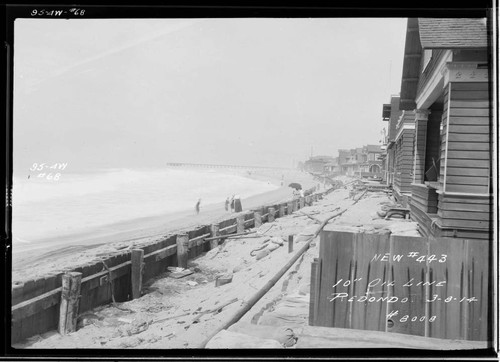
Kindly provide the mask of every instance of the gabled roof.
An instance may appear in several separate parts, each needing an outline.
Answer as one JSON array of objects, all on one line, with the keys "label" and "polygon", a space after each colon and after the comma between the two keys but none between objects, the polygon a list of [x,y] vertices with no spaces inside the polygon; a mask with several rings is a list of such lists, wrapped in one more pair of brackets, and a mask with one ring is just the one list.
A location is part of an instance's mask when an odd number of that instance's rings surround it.
[{"label": "gabled roof", "polygon": [[488,46],[486,23],[484,19],[480,18],[409,18],[407,24],[407,29],[405,45],[399,109],[404,110],[411,110],[415,108],[415,101],[420,74],[421,60],[423,49],[471,49],[484,48]]},{"label": "gabled roof", "polygon": [[446,19],[418,18],[418,24],[421,44],[422,48],[427,49],[437,48],[444,49],[469,48],[483,48],[488,46],[487,31],[485,19],[477,18],[454,18]]}]

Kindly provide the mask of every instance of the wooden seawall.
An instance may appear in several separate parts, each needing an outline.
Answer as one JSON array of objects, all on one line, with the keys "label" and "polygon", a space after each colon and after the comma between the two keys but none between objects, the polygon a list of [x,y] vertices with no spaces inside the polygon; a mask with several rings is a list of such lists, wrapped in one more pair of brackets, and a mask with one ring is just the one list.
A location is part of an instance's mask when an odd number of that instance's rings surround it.
[{"label": "wooden seawall", "polygon": [[[61,298],[67,298],[63,293],[62,283],[63,275],[70,273],[81,273],[80,295],[76,302],[77,314],[81,314],[98,306],[115,302],[122,302],[132,299],[132,294],[137,295],[137,289],[133,294],[132,281],[137,285],[137,277],[131,270],[142,270],[142,281],[146,281],[166,271],[168,266],[178,266],[178,234],[172,234],[161,240],[134,247],[134,250],[142,250],[142,266],[133,267],[132,250],[118,251],[87,264],[49,275],[12,286],[11,295],[11,343],[14,344],[34,335],[58,329],[61,312]],[[222,235],[235,233],[238,228],[238,219],[236,216],[217,223],[215,229],[209,224],[187,232],[187,259],[193,259],[217,245],[205,239],[216,233]],[[292,213],[293,209],[298,209],[302,205],[314,202],[333,189],[321,193],[313,194],[313,189],[308,189],[303,200],[293,200],[292,210],[288,206],[289,202],[264,206],[241,214],[243,218],[242,229],[254,228],[256,217],[263,223]]]}]

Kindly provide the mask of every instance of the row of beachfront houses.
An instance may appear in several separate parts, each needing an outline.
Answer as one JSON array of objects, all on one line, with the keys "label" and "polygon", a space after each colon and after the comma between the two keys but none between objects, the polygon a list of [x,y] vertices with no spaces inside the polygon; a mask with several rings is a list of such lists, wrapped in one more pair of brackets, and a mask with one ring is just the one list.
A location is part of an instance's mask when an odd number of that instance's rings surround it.
[{"label": "row of beachfront houses", "polygon": [[383,105],[383,121],[388,122],[382,165],[384,182],[393,187],[395,197],[404,206],[410,209],[411,218],[419,223],[421,232],[426,236],[463,238],[470,239],[489,239],[492,235],[492,150],[493,132],[491,85],[491,56],[486,21],[482,19],[462,19],[415,18],[408,19],[400,95],[391,97],[390,103]]},{"label": "row of beachfront houses", "polygon": [[319,156],[312,157],[303,164],[306,171],[333,175],[348,175],[361,177],[380,176],[386,184],[392,186],[397,202],[410,209],[411,218],[419,223],[421,232],[426,236],[456,237],[470,239],[489,239],[492,235],[493,206],[492,163],[492,148],[494,124],[492,119],[491,58],[491,47],[485,19],[463,18],[410,18],[407,25],[400,95],[391,97],[390,103],[383,105],[382,118],[387,124],[387,136],[382,145],[371,145],[349,150],[339,150],[339,157]]},{"label": "row of beachfront houses", "polygon": [[338,157],[324,156],[313,156],[303,164],[304,170],[312,173],[325,174],[332,176],[341,175],[345,175],[363,177],[383,177],[382,166],[382,162],[383,148],[379,145],[366,145],[362,147],[351,149],[338,149]]}]

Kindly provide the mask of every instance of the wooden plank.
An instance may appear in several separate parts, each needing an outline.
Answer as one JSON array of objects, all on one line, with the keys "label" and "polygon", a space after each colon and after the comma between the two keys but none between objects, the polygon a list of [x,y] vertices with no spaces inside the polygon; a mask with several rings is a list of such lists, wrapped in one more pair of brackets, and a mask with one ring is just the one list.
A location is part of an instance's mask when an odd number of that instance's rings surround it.
[{"label": "wooden plank", "polygon": [[465,125],[486,126],[490,127],[492,124],[490,117],[461,117],[453,116],[455,117],[450,117],[449,121],[452,126],[457,125]]},{"label": "wooden plank", "polygon": [[189,248],[199,246],[205,243],[204,239],[210,236],[212,234],[210,233],[205,233],[203,234],[189,239]]},{"label": "wooden plank", "polygon": [[144,256],[145,259],[154,258],[155,261],[159,261],[169,256],[176,254],[177,246],[178,245],[174,244],[150,253]]},{"label": "wooden plank", "polygon": [[482,100],[475,101],[459,100],[461,101],[453,100],[450,103],[450,107],[453,108],[489,108],[492,104],[488,101],[480,101]]},{"label": "wooden plank", "polygon": [[447,170],[447,175],[450,176],[470,176],[485,177],[489,177],[491,173],[490,169],[488,168],[466,168],[452,167],[448,167]]},{"label": "wooden plank", "polygon": [[[402,258],[398,260],[391,259],[390,264],[392,280],[394,285],[389,286],[388,319],[393,320],[393,326],[387,330],[392,332],[424,336],[425,332],[425,320],[426,310],[425,305],[427,294],[426,288],[423,284],[426,280],[426,267],[425,258],[428,252],[428,246],[425,238],[417,237],[409,237],[392,235],[390,239],[390,249],[391,256],[399,255]],[[395,301],[391,303],[391,297],[395,297]],[[424,257],[424,262],[421,261],[420,257]]]},{"label": "wooden plank", "polygon": [[446,188],[446,192],[450,192],[475,193],[482,194],[490,192],[487,186],[475,185],[465,185],[453,184],[447,183]]},{"label": "wooden plank", "polygon": [[451,100],[488,100],[490,95],[488,91],[474,90],[472,91],[452,91],[451,96]]},{"label": "wooden plank", "polygon": [[477,90],[488,91],[489,87],[488,82],[452,82],[451,84],[451,88],[452,92],[455,91],[479,91]]},{"label": "wooden plank", "polygon": [[452,219],[473,220],[488,221],[492,220],[492,214],[489,212],[483,212],[461,211],[451,211],[439,209],[438,214],[442,219]]},{"label": "wooden plank", "polygon": [[449,229],[442,229],[441,232],[441,236],[444,237],[456,238],[467,239],[490,240],[491,240],[490,230],[486,229],[487,230],[475,230],[477,231],[471,230]]},{"label": "wooden plank", "polygon": [[318,267],[318,259],[314,258],[313,262],[311,264],[311,271],[310,292],[309,315],[309,325],[315,325],[315,314],[317,302],[317,292],[319,288]]},{"label": "wooden plank", "polygon": [[468,204],[490,204],[494,201],[493,200],[492,196],[482,196],[477,195],[477,196],[470,194],[472,195],[461,196],[463,195],[455,195],[445,194],[447,193],[439,195],[439,198],[440,202],[452,202]]},{"label": "wooden plank", "polygon": [[465,159],[450,159],[450,157],[447,161],[447,167],[451,167],[468,168],[472,169],[479,168],[487,168],[490,166],[491,160],[489,159],[474,160],[474,162],[469,161],[471,160]]},{"label": "wooden plank", "polygon": [[470,134],[454,133],[450,132],[448,136],[448,141],[451,142],[482,142],[488,144],[490,143],[491,139],[489,134]]},{"label": "wooden plank", "polygon": [[488,184],[489,178],[487,177],[473,176],[460,176],[448,175],[447,178],[447,185],[450,184],[474,185],[482,185],[487,186]]},{"label": "wooden plank", "polygon": [[346,326],[348,322],[348,304],[346,294],[348,294],[348,289],[342,284],[351,279],[351,269],[353,262],[354,240],[354,234],[347,232],[328,231],[323,230],[320,235],[320,244],[319,259],[321,263],[321,287],[318,299],[318,313],[316,319],[317,325],[331,327]]},{"label": "wooden plank", "polygon": [[469,229],[480,229],[489,230],[492,225],[491,225],[489,221],[475,220],[453,219],[444,219],[440,221],[443,228]]},{"label": "wooden plank", "polygon": [[60,301],[61,292],[62,288],[60,287],[53,290],[40,295],[22,302],[12,307],[11,311],[12,319],[15,321],[20,321],[24,318],[31,316],[40,312],[54,305],[57,305]]},{"label": "wooden plank", "polygon": [[450,116],[467,117],[489,117],[490,113],[488,108],[451,108],[450,111]]},{"label": "wooden plank", "polygon": [[448,149],[450,151],[488,151],[489,153],[490,148],[490,144],[486,142],[449,142]]},{"label": "wooden plank", "polygon": [[465,271],[464,259],[465,251],[465,241],[460,239],[438,238],[436,239],[431,239],[429,243],[429,254],[434,256],[438,259],[429,263],[429,275],[432,281],[437,281],[430,288],[428,301],[430,317],[435,316],[435,320],[429,324],[429,337],[452,339],[464,339],[461,327],[464,321],[464,317],[462,313],[461,301],[464,296],[463,291],[463,287]]},{"label": "wooden plank", "polygon": [[333,349],[384,348],[391,349],[400,348],[409,349],[432,350],[459,350],[486,349],[488,345],[487,342],[454,340],[450,340],[435,338],[429,338],[396,333],[388,333],[377,331],[367,331],[350,329],[317,327],[305,326],[299,334],[297,343],[294,348],[301,349],[305,348],[310,349],[314,348]]},{"label": "wooden plank", "polygon": [[451,159],[460,159],[479,160],[489,160],[491,156],[489,151],[461,151],[451,150],[449,151],[448,152],[448,158]]},{"label": "wooden plank", "polygon": [[[23,339],[32,336],[34,333],[33,318],[34,317],[30,316],[22,319],[21,324],[21,333],[20,338]],[[35,288],[35,280],[29,280],[24,283],[23,294],[23,299],[26,300],[30,299],[36,296],[37,292]]]},{"label": "wooden plank", "polygon": [[461,211],[480,212],[487,213],[492,212],[492,205],[486,204],[467,204],[463,203],[445,202],[440,202],[439,205],[439,209],[443,210],[444,211]]},{"label": "wooden plank", "polygon": [[361,233],[363,234],[357,234],[354,259],[353,287],[354,302],[351,302],[352,310],[351,328],[367,330],[371,330],[386,331],[386,315],[388,291],[386,282],[388,279],[389,265],[388,261],[380,261],[390,252],[389,237],[389,233],[379,234]]},{"label": "wooden plank", "polygon": [[467,278],[467,295],[471,302],[464,303],[465,313],[468,317],[469,322],[465,334],[467,340],[484,341],[488,340],[488,326],[490,313],[489,312],[489,271],[490,263],[489,241],[483,240],[467,240],[466,243],[467,252],[466,265],[468,273]]},{"label": "wooden plank", "polygon": [[15,305],[23,301],[23,296],[24,284],[20,282],[16,282],[18,283],[13,284],[11,292],[11,304],[14,305]]},{"label": "wooden plank", "polygon": [[451,125],[450,128],[450,133],[454,133],[479,134],[489,134],[491,133],[491,129],[489,126],[485,125]]}]

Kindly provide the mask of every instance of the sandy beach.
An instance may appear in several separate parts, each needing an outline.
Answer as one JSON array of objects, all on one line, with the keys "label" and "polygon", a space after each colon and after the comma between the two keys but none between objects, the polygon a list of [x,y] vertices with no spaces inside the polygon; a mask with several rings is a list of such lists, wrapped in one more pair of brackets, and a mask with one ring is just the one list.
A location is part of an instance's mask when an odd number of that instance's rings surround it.
[{"label": "sandy beach", "polygon": [[[183,278],[175,279],[164,273],[146,284],[141,298],[119,304],[119,308],[112,305],[102,306],[80,316],[79,330],[63,337],[55,331],[35,336],[16,347],[23,348],[99,348],[170,349],[203,348],[205,340],[212,338],[215,331],[252,297],[305,243],[318,228],[319,223],[303,213],[312,215],[319,220],[324,220],[342,210],[348,210],[326,227],[342,230],[376,230],[385,229],[405,235],[418,235],[416,223],[403,219],[384,220],[376,215],[382,206],[393,203],[385,193],[368,193],[357,203],[350,197],[348,189],[341,188],[330,193],[322,200],[310,206],[255,229],[255,237],[233,238],[195,259],[190,261],[188,266],[194,273]],[[308,316],[311,261],[318,256],[319,236],[280,280],[229,330],[236,331],[249,330],[252,325],[270,326],[283,329],[290,328],[296,332],[307,325]],[[256,258],[256,250],[271,239],[282,242],[282,246],[278,246],[269,254],[261,258]],[[232,348],[230,339],[223,341],[215,339],[207,344],[206,348]],[[215,287],[215,279],[222,274],[231,274],[233,278],[231,283]],[[273,348],[284,348],[283,344],[262,339],[262,347]],[[288,235],[295,235],[294,252],[290,253],[286,243]],[[276,199],[285,195],[285,189],[275,195]],[[252,201],[257,203],[262,200],[262,195]],[[240,347],[246,341],[240,341]]]},{"label": "sandy beach", "polygon": [[[96,255],[115,251],[119,248],[136,244],[158,240],[168,234],[184,230],[189,230],[201,225],[208,225],[235,215],[225,211],[223,200],[219,203],[208,205],[201,205],[201,212],[197,215],[194,210],[194,203],[192,210],[136,219],[92,229],[81,233],[42,240],[36,243],[24,244],[17,244],[13,247],[12,264],[12,279],[14,283],[41,276],[49,272],[55,272],[94,260]],[[291,182],[300,182],[305,189],[318,185],[309,174],[297,171],[265,169],[251,172],[236,170],[230,172],[254,179],[272,183],[277,186],[275,190],[248,197],[242,196],[243,211],[269,204],[283,202],[292,198],[292,189],[286,186]],[[284,180],[283,186],[280,186],[282,175]]]}]

